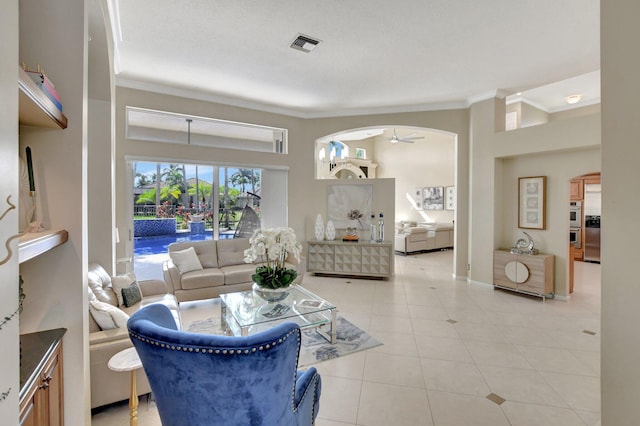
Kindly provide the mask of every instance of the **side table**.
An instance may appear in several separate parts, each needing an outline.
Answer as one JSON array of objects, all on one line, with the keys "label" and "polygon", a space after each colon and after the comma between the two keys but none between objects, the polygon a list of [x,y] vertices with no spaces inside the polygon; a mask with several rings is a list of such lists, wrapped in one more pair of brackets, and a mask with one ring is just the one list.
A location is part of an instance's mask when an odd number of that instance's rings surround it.
[{"label": "side table", "polygon": [[117,353],[111,357],[108,363],[108,367],[113,371],[117,371],[121,372],[125,371],[129,371],[131,376],[131,391],[129,400],[130,414],[130,426],[137,426],[138,414],[138,405],[139,401],[136,388],[136,370],[142,367],[142,364],[134,347],[125,349]]}]

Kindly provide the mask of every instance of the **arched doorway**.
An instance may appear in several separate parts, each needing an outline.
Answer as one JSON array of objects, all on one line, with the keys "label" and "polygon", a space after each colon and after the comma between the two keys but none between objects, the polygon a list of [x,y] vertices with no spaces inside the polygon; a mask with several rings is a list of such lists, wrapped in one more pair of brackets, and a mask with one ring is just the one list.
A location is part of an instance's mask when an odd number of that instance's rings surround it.
[{"label": "arched doorway", "polygon": [[[423,223],[451,224],[454,229],[454,242],[456,214],[455,200],[457,179],[457,135],[443,131],[415,126],[397,125],[385,125],[362,128],[348,129],[316,139],[315,148],[316,179],[348,179],[391,178],[395,179],[395,222],[401,221]],[[449,203],[443,203],[432,209],[426,209],[423,200],[424,188],[442,187],[442,193],[451,195],[454,199]],[[341,154],[332,148],[341,143]],[[457,257],[454,252],[454,272]]]}]

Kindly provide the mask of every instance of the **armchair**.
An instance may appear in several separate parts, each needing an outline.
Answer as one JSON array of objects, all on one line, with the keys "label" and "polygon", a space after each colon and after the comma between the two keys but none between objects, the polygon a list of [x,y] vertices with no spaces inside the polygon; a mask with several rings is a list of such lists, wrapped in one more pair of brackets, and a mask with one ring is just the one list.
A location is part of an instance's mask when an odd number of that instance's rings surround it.
[{"label": "armchair", "polygon": [[318,413],[321,388],[321,378],[314,367],[305,371],[297,370],[298,357],[301,343],[300,327],[292,323],[281,324],[261,333],[244,337],[209,335],[178,331],[170,311],[164,305],[150,305],[139,310],[128,321],[129,335],[139,355],[156,401],[162,424],[168,426],[205,424],[214,425],[306,425],[312,425]]}]

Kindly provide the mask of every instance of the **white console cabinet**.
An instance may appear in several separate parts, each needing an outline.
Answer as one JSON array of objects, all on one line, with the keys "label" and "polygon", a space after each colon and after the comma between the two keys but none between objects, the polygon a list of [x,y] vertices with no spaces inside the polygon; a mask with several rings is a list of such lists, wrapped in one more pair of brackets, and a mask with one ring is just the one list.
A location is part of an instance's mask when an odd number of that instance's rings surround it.
[{"label": "white console cabinet", "polygon": [[325,274],[389,278],[393,272],[393,248],[391,243],[387,242],[381,243],[330,241],[309,241],[308,246],[307,267],[308,271],[320,274]]},{"label": "white console cabinet", "polygon": [[494,285],[497,287],[538,296],[545,298],[554,294],[554,255],[539,254],[535,255],[511,253],[509,250],[494,250],[494,256],[493,275]]}]

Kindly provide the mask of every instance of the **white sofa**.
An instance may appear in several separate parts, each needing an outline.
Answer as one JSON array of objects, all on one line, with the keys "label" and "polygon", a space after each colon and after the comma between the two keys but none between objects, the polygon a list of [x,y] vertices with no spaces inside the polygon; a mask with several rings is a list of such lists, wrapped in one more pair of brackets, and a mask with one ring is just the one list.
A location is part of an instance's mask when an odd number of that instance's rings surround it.
[{"label": "white sofa", "polygon": [[[250,290],[253,282],[252,277],[258,264],[244,263],[244,250],[250,247],[249,238],[238,238],[236,239],[210,240],[174,243],[168,246],[170,258],[163,263],[163,272],[165,281],[175,295],[178,302],[214,298],[224,293]],[[306,269],[306,264],[301,256],[299,263],[291,254],[285,263],[287,267],[297,270],[298,274],[295,283],[300,284]],[[184,253],[191,248],[194,250],[197,258],[194,265],[187,265],[186,268],[176,264],[177,260],[176,252]],[[184,257],[180,260],[184,262]]]},{"label": "white sofa", "polygon": [[[114,290],[113,282],[116,278],[110,276],[100,264],[92,263],[88,268],[89,325],[90,372],[91,386],[91,409],[115,402],[129,399],[131,384],[129,373],[115,372],[108,368],[108,361],[114,355],[124,349],[132,347],[126,326],[126,318],[142,307],[150,304],[161,303],[170,308],[179,327],[180,323],[178,304],[174,296],[162,280],[137,281],[143,298],[138,302],[128,307],[121,306]],[[117,328],[101,329],[93,316],[100,314],[90,307],[97,305],[95,301],[102,302],[113,307],[116,311],[109,315],[115,318],[113,325]],[[137,372],[137,394],[141,395],[149,393],[150,389],[147,379],[141,368]],[[127,279],[136,278],[130,275]],[[126,314],[121,316],[120,311]]]},{"label": "white sofa", "polygon": [[405,255],[413,253],[453,248],[453,223],[427,223],[401,222],[396,225],[395,244],[395,251]]}]

